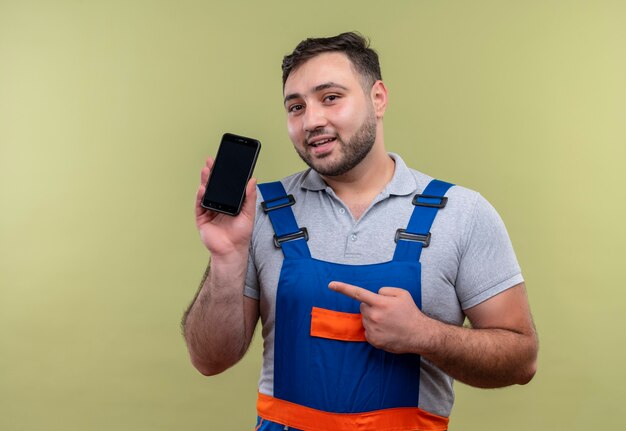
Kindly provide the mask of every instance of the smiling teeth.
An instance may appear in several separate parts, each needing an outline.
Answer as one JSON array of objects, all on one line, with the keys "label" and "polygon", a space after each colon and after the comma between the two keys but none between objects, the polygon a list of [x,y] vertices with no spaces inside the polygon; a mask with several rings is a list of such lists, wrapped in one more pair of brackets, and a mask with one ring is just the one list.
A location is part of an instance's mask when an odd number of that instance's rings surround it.
[{"label": "smiling teeth", "polygon": [[331,139],[326,139],[309,145],[316,147],[323,144],[330,142],[334,140],[334,138],[329,138]]}]

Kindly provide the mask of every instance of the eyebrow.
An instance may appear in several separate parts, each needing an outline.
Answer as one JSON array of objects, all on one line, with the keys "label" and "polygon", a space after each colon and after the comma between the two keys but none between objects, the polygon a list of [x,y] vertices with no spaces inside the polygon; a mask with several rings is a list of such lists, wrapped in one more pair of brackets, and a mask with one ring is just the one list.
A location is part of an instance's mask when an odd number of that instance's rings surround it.
[{"label": "eyebrow", "polygon": [[[348,91],[348,88],[340,84],[330,81],[332,82],[327,82],[313,87],[312,92],[315,93],[332,88],[337,88]],[[284,101],[285,105],[288,101],[295,99],[303,97],[300,93],[292,93],[285,96]]]}]

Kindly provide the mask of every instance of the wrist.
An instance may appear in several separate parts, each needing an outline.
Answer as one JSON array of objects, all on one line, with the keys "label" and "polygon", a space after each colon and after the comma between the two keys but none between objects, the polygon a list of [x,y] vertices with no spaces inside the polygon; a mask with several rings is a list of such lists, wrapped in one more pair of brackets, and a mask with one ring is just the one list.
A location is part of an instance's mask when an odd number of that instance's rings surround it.
[{"label": "wrist", "polygon": [[246,268],[249,254],[249,250],[247,246],[239,249],[235,248],[225,251],[210,251],[210,256],[212,267],[237,267],[243,264]]},{"label": "wrist", "polygon": [[447,332],[446,324],[435,319],[422,314],[417,325],[414,338],[415,353],[416,353],[427,358],[432,356],[441,350],[440,347],[442,343],[446,344]]},{"label": "wrist", "polygon": [[245,254],[212,255],[210,263],[210,272],[205,282],[206,294],[210,295],[212,302],[224,302],[239,301],[243,296],[243,290],[245,282],[247,270],[247,251]]}]

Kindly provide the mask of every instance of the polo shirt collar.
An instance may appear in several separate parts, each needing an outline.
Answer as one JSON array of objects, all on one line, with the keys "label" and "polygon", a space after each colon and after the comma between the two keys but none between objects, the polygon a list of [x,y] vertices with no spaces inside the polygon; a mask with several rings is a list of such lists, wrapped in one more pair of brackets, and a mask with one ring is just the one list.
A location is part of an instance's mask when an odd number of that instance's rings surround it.
[{"label": "polo shirt collar", "polygon": [[[386,195],[408,195],[414,192],[417,187],[416,179],[401,157],[393,152],[388,154],[395,162],[395,167],[394,174],[391,180],[384,189],[382,193]],[[323,179],[316,171],[309,169],[306,173],[301,188],[312,191],[318,191],[325,190],[327,186]]]},{"label": "polo shirt collar", "polygon": [[418,185],[415,177],[411,171],[400,156],[394,153],[389,153],[390,157],[395,160],[395,170],[392,178],[383,191],[383,194],[402,196],[414,193]]}]

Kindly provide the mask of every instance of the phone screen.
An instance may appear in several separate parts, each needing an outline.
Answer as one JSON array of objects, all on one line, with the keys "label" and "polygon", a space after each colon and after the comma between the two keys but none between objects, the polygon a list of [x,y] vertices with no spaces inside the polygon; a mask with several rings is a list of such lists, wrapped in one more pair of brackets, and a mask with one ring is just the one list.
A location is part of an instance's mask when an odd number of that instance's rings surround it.
[{"label": "phone screen", "polygon": [[260,141],[227,133],[222,138],[211,174],[208,181],[202,204],[204,208],[228,214],[235,215],[239,213],[245,196],[245,188],[252,174],[260,148]]}]

